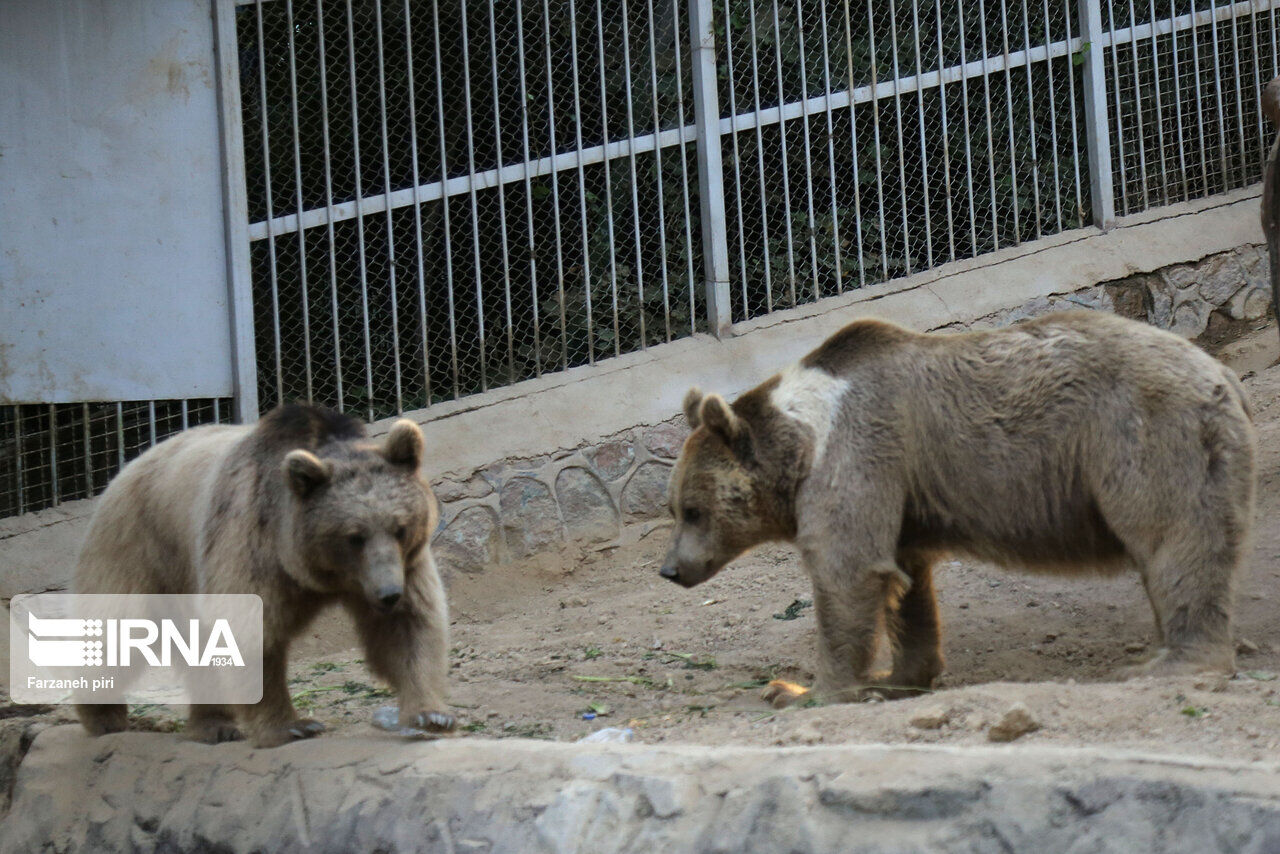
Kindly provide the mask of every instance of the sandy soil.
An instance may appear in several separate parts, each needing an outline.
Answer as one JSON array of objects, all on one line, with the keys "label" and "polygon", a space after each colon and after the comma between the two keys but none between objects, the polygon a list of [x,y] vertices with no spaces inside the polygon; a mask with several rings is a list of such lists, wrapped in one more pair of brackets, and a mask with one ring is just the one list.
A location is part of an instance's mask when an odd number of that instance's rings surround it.
[{"label": "sandy soil", "polygon": [[[657,576],[667,531],[658,524],[634,546],[585,554],[575,553],[452,579],[452,699],[466,737],[533,737],[572,741],[603,727],[630,726],[639,741],[779,745],[854,742],[981,743],[991,727],[1016,701],[1026,705],[1039,727],[1021,742],[1098,745],[1271,760],[1280,748],[1280,583],[1280,367],[1245,375],[1256,412],[1260,442],[1258,513],[1253,558],[1237,600],[1238,673],[1232,678],[1114,681],[1117,669],[1151,654],[1152,616],[1136,576],[1066,580],[1013,573],[966,561],[948,561],[937,572],[947,666],[938,691],[914,699],[775,711],[759,699],[760,686],[775,675],[807,683],[812,674],[815,626],[809,585],[792,550],[774,547],[757,550],[694,591],[681,589]],[[298,648],[291,671],[295,701],[303,713],[330,724],[329,737],[368,732],[372,709],[393,701],[367,672],[343,617],[322,619]],[[1242,342],[1229,354],[1242,370],[1274,363],[1274,344],[1266,338]],[[175,723],[165,710],[144,707],[134,712],[139,728],[171,728]]]}]

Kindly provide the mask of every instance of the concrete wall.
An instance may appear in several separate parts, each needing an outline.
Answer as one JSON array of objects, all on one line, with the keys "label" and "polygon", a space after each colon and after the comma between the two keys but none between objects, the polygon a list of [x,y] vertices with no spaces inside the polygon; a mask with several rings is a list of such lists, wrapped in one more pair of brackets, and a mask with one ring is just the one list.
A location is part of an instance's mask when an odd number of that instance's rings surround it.
[{"label": "concrete wall", "polygon": [[22,321],[0,323],[0,402],[59,402],[229,396],[231,392],[230,331],[228,316],[220,139],[211,0],[9,0],[0,13],[0,225],[0,304]]},{"label": "concrete wall", "polygon": [[[701,336],[410,414],[422,422],[427,439],[427,472],[442,504],[442,524],[434,543],[444,571],[476,571],[495,562],[518,561],[566,542],[597,549],[643,536],[664,520],[667,474],[686,432],[678,409],[690,384],[732,396],[758,383],[855,317],[878,316],[921,330],[996,326],[1057,309],[1085,306],[1134,316],[1194,338],[1263,318],[1270,300],[1259,226],[1257,191],[1245,191],[1128,220],[1108,233],[1086,230],[989,255],[735,327],[735,336],[723,341]],[[63,588],[94,502],[84,501],[0,522],[0,599],[27,591]]]}]

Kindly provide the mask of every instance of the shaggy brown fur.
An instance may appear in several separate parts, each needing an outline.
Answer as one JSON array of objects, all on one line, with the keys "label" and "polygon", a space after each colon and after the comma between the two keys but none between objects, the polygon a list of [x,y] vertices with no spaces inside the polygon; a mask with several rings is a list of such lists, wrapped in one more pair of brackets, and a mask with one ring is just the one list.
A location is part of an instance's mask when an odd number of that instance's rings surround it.
[{"label": "shaggy brown fur", "polygon": [[[448,619],[444,592],[428,544],[439,517],[430,488],[418,473],[424,445],[420,428],[408,420],[397,421],[384,442],[369,441],[361,422],[317,407],[290,405],[273,411],[253,426],[209,426],[192,429],[162,443],[125,467],[99,500],[77,570],[75,590],[88,593],[254,593],[262,597],[264,617],[264,694],[259,704],[241,707],[193,705],[187,730],[193,738],[211,743],[249,735],[258,746],[272,746],[319,733],[324,726],[296,716],[286,684],[287,647],[326,604],[342,604],[356,619],[370,667],[399,691],[403,725],[449,731],[455,725],[445,706]],[[125,705],[78,705],[81,722],[93,734],[123,730],[127,723]]]},{"label": "shaggy brown fur", "polygon": [[[813,584],[820,638],[816,693],[828,702],[860,698],[873,678],[906,691],[930,687],[943,665],[931,568],[943,553],[958,552],[1008,567],[1073,574],[1139,571],[1151,602],[1161,649],[1142,671],[1158,674],[1234,667],[1231,621],[1233,583],[1245,553],[1253,508],[1255,438],[1244,393],[1231,371],[1173,334],[1103,313],[1075,312],[1047,316],[993,332],[923,335],[870,319],[852,323],[791,368],[728,405],[721,397],[690,391],[685,411],[693,428],[673,472],[670,496],[677,527],[661,574],[688,587],[704,581],[748,548],[770,539],[796,542]],[[893,647],[893,672],[882,677],[869,675],[880,631],[886,627]],[[780,706],[805,693],[799,686],[776,682],[766,696]]]}]

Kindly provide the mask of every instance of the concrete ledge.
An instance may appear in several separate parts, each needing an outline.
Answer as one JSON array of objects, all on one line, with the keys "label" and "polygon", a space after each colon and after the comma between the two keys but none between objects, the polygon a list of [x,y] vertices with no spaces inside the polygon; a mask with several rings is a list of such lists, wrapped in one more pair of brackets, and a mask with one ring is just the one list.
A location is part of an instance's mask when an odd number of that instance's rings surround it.
[{"label": "concrete ledge", "polygon": [[[970,259],[953,262],[907,277],[735,325],[732,336],[722,341],[701,335],[552,375],[407,414],[423,425],[427,441],[430,478],[463,476],[498,459],[536,456],[571,449],[631,427],[655,425],[677,414],[686,389],[694,384],[732,396],[753,386],[857,317],[882,317],[922,331],[969,321],[1048,295],[1066,293],[1103,282],[1203,258],[1244,245],[1262,243],[1257,186],[1207,199],[1169,206],[1122,220],[1113,230],[1079,229]],[[389,420],[374,425],[374,432],[386,431]]]},{"label": "concrete ledge", "polygon": [[241,744],[207,747],[156,734],[122,734],[91,741],[76,727],[62,726],[40,733],[19,769],[12,810],[0,827],[0,852],[113,850],[327,852],[372,851],[520,852],[785,851],[1145,852],[1272,851],[1280,849],[1280,769],[1274,764],[1250,764],[1083,749],[850,746],[782,749],[690,746],[594,745],[467,739],[408,744],[389,738],[322,739],[269,751],[254,751]]}]

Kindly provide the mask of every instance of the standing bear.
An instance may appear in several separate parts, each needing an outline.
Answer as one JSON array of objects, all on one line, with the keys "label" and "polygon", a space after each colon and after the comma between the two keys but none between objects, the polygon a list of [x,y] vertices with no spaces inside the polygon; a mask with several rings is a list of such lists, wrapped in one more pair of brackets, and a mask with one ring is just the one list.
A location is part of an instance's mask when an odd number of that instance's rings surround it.
[{"label": "standing bear", "polygon": [[[669,496],[676,527],[661,575],[688,588],[705,581],[745,550],[769,540],[795,542],[812,582],[820,640],[813,697],[826,703],[858,700],[873,680],[895,696],[930,687],[943,668],[932,568],[942,554],[960,553],[1015,569],[1088,576],[1137,569],[1152,605],[1161,649],[1139,672],[1158,675],[1235,667],[1231,622],[1234,582],[1245,554],[1253,511],[1255,437],[1244,393],[1232,371],[1174,334],[1101,312],[1070,312],[1041,317],[999,330],[956,334],[919,334],[875,319],[852,322],[794,365],[728,404],[718,395],[689,391],[684,411],[693,429],[673,470]],[[892,672],[873,677],[869,672],[883,626],[892,644]],[[783,707],[810,691],[776,680],[765,689],[765,699]]]},{"label": "standing bear", "polygon": [[[78,565],[75,592],[123,594],[258,594],[263,602],[263,698],[255,705],[234,707],[193,704],[187,731],[193,739],[210,743],[246,737],[266,748],[320,733],[324,725],[297,717],[287,686],[287,647],[326,604],[339,603],[354,616],[370,668],[399,692],[401,725],[436,731],[451,731],[456,724],[445,708],[448,622],[445,594],[428,543],[438,519],[433,494],[419,473],[425,440],[414,422],[399,419],[382,442],[367,440],[362,422],[319,407],[287,404],[248,426],[205,426],[188,430],[144,453],[121,471],[99,500]],[[93,735],[126,729],[126,705],[77,705],[82,724]]]}]

